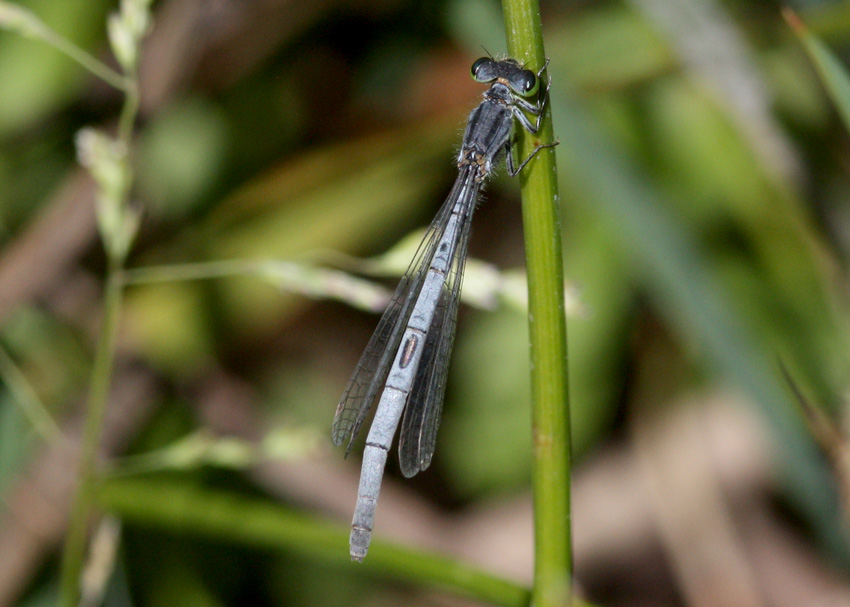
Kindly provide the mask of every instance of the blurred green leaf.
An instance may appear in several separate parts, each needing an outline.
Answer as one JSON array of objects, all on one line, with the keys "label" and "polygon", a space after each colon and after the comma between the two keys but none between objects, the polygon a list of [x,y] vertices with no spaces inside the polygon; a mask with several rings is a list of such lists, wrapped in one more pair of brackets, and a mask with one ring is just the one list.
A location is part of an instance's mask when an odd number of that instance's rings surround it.
[{"label": "blurred green leaf", "polygon": [[[346,542],[348,531],[346,526],[318,522],[266,501],[164,482],[123,479],[113,479],[104,484],[98,493],[101,505],[130,524],[157,528],[260,548],[286,549],[341,565],[350,566]],[[417,583],[435,585],[452,592],[496,605],[526,607],[529,592],[520,586],[487,574],[458,561],[408,550],[375,540],[371,548],[368,562],[363,565],[363,569]]]},{"label": "blurred green leaf", "polygon": [[[44,118],[72,100],[86,81],[88,74],[67,57],[41,42],[0,31],[0,80],[3,84],[3,93],[0,97],[0,135],[18,132],[34,122]],[[107,9],[113,5],[105,0],[91,0],[84,2],[73,0],[28,0],[18,3],[29,9],[54,30],[85,48],[93,46],[103,40],[103,25]]]},{"label": "blurred green leaf", "polygon": [[845,128],[850,132],[850,78],[844,65],[815,34],[811,32],[791,9],[787,8],[783,13],[785,18],[800,40],[818,72],[829,95],[842,118]]},{"label": "blurred green leaf", "polygon": [[606,139],[591,112],[579,104],[574,97],[556,92],[553,96],[553,112],[569,126],[569,136],[561,140],[559,173],[584,188],[585,193],[618,234],[617,243],[632,261],[632,268],[640,285],[647,290],[663,319],[673,327],[697,363],[707,364],[742,387],[759,406],[782,447],[781,455],[788,488],[797,504],[818,527],[820,539],[840,555],[846,547],[833,533],[839,521],[834,492],[828,473],[798,418],[774,363],[769,341],[762,341],[718,281],[718,276],[689,227],[670,212],[668,198],[655,188],[648,176]]},{"label": "blurred green leaf", "polygon": [[33,447],[35,435],[30,422],[25,416],[19,406],[6,393],[0,393],[0,498],[6,499],[10,488],[17,477],[21,467],[26,461]]},{"label": "blurred green leaf", "polygon": [[658,34],[655,28],[638,14],[624,6],[613,5],[601,7],[595,11],[589,11],[571,23],[563,35],[554,34],[547,41],[547,51],[558,58],[563,70],[570,75],[570,81],[585,89],[600,89],[621,88],[653,76],[657,76],[673,67],[676,61],[664,40]]},{"label": "blurred green leaf", "polygon": [[136,349],[159,368],[177,376],[188,376],[212,362],[214,348],[207,320],[199,311],[204,310],[203,286],[192,282],[150,285],[128,290],[125,302],[125,321],[128,327],[128,337]]},{"label": "blurred green leaf", "polygon": [[[428,200],[440,175],[439,166],[451,171],[450,145],[456,130],[455,122],[442,119],[412,132],[397,131],[320,149],[292,160],[249,183],[220,205],[188,235],[183,234],[167,257],[176,259],[189,241],[199,242],[208,250],[210,259],[293,259],[321,248],[339,248],[363,247],[385,235]],[[217,286],[238,330],[247,334],[267,331],[270,323],[279,322],[287,310],[303,304],[303,300],[281,298],[280,293],[254,278],[225,280]],[[164,344],[174,338],[169,326],[191,326],[197,322],[197,313],[186,307],[184,321],[179,320],[174,309],[168,312],[170,318],[158,333],[150,327],[142,330],[147,340],[155,340],[159,334]],[[162,296],[171,289],[183,288],[170,285],[159,285],[155,288]],[[138,287],[135,297],[143,297],[148,287]],[[131,300],[127,313],[136,314]]]},{"label": "blurred green leaf", "polygon": [[226,156],[225,121],[218,107],[199,98],[188,98],[175,103],[158,113],[147,127],[140,142],[138,187],[142,201],[152,210],[163,217],[173,220],[183,217],[195,210],[216,180]]}]

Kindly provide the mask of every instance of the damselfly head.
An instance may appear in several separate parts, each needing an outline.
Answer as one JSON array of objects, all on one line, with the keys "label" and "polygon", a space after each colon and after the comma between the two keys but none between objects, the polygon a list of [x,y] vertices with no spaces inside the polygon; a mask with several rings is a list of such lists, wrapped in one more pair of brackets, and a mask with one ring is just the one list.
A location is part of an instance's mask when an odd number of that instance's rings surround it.
[{"label": "damselfly head", "polygon": [[474,62],[471,69],[472,78],[476,81],[482,83],[487,83],[498,81],[507,86],[516,94],[525,97],[530,97],[537,93],[539,86],[539,80],[534,72],[525,69],[513,59],[507,59],[498,61],[488,57],[482,57]]}]

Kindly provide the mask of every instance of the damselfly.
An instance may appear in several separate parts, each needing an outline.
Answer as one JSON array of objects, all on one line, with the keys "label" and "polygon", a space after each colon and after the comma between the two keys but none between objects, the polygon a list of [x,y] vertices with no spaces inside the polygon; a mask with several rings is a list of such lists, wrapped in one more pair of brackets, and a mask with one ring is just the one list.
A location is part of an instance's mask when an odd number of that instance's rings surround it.
[{"label": "damselfly", "polygon": [[370,544],[374,515],[387,455],[400,420],[402,426],[398,446],[401,472],[408,478],[429,467],[433,455],[443,402],[449,360],[453,344],[458,305],[472,215],[484,183],[503,153],[509,174],[515,177],[540,149],[557,144],[538,145],[515,170],[512,152],[512,129],[515,118],[528,133],[535,134],[539,128],[548,93],[548,84],[538,96],[541,71],[536,74],[512,59],[497,60],[482,57],[473,63],[471,70],[474,81],[491,84],[482,101],[469,116],[458,159],[459,174],[446,201],[431,224],[358,363],[337,408],[331,436],[336,446],[348,440],[346,454],[379,393],[377,410],[366,441],[357,501],[350,536],[351,559],[362,561]]}]

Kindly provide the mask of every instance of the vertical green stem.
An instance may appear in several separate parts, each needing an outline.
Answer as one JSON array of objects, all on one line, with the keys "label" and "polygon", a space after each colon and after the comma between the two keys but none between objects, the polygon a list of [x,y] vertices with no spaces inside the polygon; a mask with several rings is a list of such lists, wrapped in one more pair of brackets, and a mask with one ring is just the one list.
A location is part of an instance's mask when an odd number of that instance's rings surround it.
[{"label": "vertical green stem", "polygon": [[[567,364],[567,351],[560,211],[558,199],[554,149],[542,150],[521,174],[523,213],[529,293],[529,317],[534,455],[533,483],[535,522],[535,566],[532,604],[536,607],[562,607],[571,603],[572,566],[570,500],[570,421]],[[535,71],[545,63],[538,1],[534,0],[502,0],[509,54]],[[533,137],[518,128],[517,158],[526,158],[537,144],[551,142],[553,137],[550,112],[547,106],[541,130]]]},{"label": "vertical green stem", "polygon": [[135,233],[127,230],[127,221],[132,210],[128,205],[133,178],[132,168],[130,164],[133,130],[140,103],[136,66],[128,66],[121,80],[125,96],[117,131],[117,138],[126,151],[122,168],[124,175],[121,191],[115,194],[116,200],[111,202],[121,209],[122,216],[118,226],[112,226],[118,233],[101,233],[108,260],[104,298],[104,317],[91,375],[77,479],[78,484],[71,509],[69,527],[63,552],[60,594],[62,607],[77,607],[80,600],[80,584],[87,551],[87,538],[94,508],[96,486],[98,481],[97,460],[102,440],[103,424],[114,366],[114,361],[123,294],[123,265]]},{"label": "vertical green stem", "polygon": [[63,554],[61,588],[61,604],[65,607],[76,607],[79,603],[81,574],[85,558],[87,534],[97,479],[97,458],[101,441],[103,418],[105,413],[113,368],[117,334],[122,302],[122,288],[120,278],[120,265],[111,262],[107,275],[104,298],[104,317],[93,366],[87,403],[78,475],[78,486],[72,506],[70,523]]},{"label": "vertical green stem", "polygon": [[[134,70],[125,77],[125,99],[120,116],[118,126],[118,138],[129,150],[132,141],[133,129],[135,121],[139,108],[140,100],[137,75]],[[129,188],[130,179],[128,180],[128,192]]]},{"label": "vertical green stem", "polygon": [[[87,158],[94,166],[88,166],[99,185],[98,223],[108,259],[104,299],[104,319],[96,350],[91,374],[77,478],[78,482],[71,509],[69,525],[63,554],[60,592],[61,604],[66,607],[77,607],[80,599],[80,580],[86,554],[87,534],[93,508],[97,469],[97,461],[114,363],[118,326],[122,304],[122,276],[124,260],[135,236],[139,218],[128,204],[133,175],[129,160],[134,125],[140,104],[137,74],[139,46],[149,19],[150,0],[122,1],[120,12],[113,14],[109,21],[110,40],[125,73],[117,73],[48,27],[27,9],[0,0],[0,24],[17,31],[23,35],[43,40],[126,94],[118,126],[118,140],[125,153],[120,156],[111,148],[111,158]],[[29,404],[30,414],[45,433],[53,430],[37,416],[38,406],[21,381],[17,384],[22,402]],[[0,370],[15,381],[13,366],[0,355]],[[117,168],[123,173],[119,188],[113,170]]]}]

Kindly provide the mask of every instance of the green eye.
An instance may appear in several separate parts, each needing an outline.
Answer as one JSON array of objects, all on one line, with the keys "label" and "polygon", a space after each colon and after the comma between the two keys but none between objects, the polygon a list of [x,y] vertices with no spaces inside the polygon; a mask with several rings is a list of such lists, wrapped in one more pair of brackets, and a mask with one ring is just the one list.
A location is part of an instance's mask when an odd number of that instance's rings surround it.
[{"label": "green eye", "polygon": [[487,57],[483,57],[474,62],[471,68],[471,74],[473,79],[478,82],[487,83],[497,78],[497,67],[493,60]]},{"label": "green eye", "polygon": [[535,73],[529,70],[522,70],[515,78],[511,80],[511,88],[520,95],[527,97],[534,95],[537,91],[539,86],[539,81]]}]

